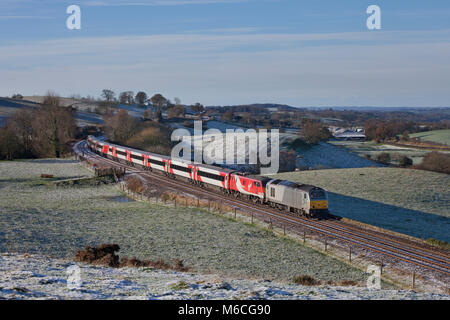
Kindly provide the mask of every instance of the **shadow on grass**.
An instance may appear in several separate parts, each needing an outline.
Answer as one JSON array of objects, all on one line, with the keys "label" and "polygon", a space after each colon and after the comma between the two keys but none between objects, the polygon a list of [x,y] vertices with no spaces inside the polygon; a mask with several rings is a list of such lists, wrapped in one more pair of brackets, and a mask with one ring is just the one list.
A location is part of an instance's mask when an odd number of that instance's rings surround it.
[{"label": "shadow on grass", "polygon": [[415,210],[408,209],[373,201],[328,192],[330,211],[333,214],[373,225],[394,231],[425,239],[432,238],[450,242],[450,218]]}]

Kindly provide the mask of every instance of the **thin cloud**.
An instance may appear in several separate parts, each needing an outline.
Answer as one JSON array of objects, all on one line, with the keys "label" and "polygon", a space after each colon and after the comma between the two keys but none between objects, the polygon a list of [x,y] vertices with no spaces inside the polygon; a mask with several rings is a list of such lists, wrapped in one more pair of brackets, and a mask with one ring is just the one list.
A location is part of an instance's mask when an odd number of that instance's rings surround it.
[{"label": "thin cloud", "polygon": [[79,93],[98,95],[103,87],[109,87],[117,91],[145,87],[152,92],[160,92],[168,97],[179,96],[187,103],[200,102],[211,105],[270,101],[300,106],[305,105],[443,105],[450,98],[446,84],[450,82],[450,68],[446,62],[450,52],[449,30],[437,32],[394,32],[372,33],[363,32],[320,34],[244,34],[185,34],[82,38],[72,38],[0,45],[0,69],[4,80],[0,85],[0,94],[9,94],[14,91],[25,93],[41,93],[51,88],[63,94]]},{"label": "thin cloud", "polygon": [[0,16],[0,20],[8,20],[25,19],[55,19],[55,17],[45,16],[35,16],[17,15],[8,15],[4,16]]},{"label": "thin cloud", "polygon": [[82,4],[89,6],[168,6],[191,5],[204,5],[209,4],[238,3],[242,2],[255,1],[253,0],[152,0],[144,2],[135,2],[113,1],[87,1]]}]

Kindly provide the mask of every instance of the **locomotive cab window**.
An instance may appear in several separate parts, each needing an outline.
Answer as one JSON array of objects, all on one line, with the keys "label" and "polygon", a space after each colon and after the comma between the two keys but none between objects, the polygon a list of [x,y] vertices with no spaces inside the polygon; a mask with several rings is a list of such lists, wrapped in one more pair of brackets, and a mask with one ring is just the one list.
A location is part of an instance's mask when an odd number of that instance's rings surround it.
[{"label": "locomotive cab window", "polygon": [[311,199],[325,198],[323,197],[325,197],[325,193],[321,190],[315,190],[310,192]]}]

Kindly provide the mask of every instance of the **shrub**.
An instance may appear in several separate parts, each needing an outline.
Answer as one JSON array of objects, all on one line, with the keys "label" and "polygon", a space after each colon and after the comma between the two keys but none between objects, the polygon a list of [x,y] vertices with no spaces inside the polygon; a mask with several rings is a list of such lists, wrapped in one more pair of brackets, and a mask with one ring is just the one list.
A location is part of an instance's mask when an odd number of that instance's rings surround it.
[{"label": "shrub", "polygon": [[422,163],[417,167],[419,169],[444,173],[450,174],[450,155],[448,154],[441,153],[437,152],[431,152],[424,156]]},{"label": "shrub", "polygon": [[317,280],[310,276],[306,275],[299,275],[301,276],[296,276],[293,278],[293,282],[297,284],[309,286],[313,286],[321,284],[319,283],[321,282]]},{"label": "shrub", "polygon": [[399,161],[399,165],[403,167],[408,167],[412,165],[413,164],[413,160],[410,158],[406,156],[400,156]]},{"label": "shrub", "polygon": [[180,281],[176,283],[170,285],[170,288],[174,290],[182,290],[187,289],[189,288],[189,284],[184,281]]},{"label": "shrub", "polygon": [[95,265],[102,265],[115,268],[130,267],[149,267],[166,270],[170,269],[183,272],[191,270],[190,268],[185,266],[184,265],[182,260],[176,260],[173,266],[160,259],[156,261],[146,260],[140,260],[135,257],[131,258],[123,257],[119,260],[119,256],[115,253],[121,249],[117,244],[102,244],[101,246],[95,247],[86,246],[84,250],[78,250],[75,254],[74,261],[83,262]]},{"label": "shrub", "polygon": [[127,182],[127,188],[136,193],[141,193],[144,191],[145,187],[140,179],[136,176],[131,176],[133,177],[128,178],[126,182]]},{"label": "shrub", "polygon": [[376,158],[378,162],[385,164],[389,164],[391,159],[390,154],[385,152],[382,153],[376,156]]},{"label": "shrub", "polygon": [[338,284],[341,286],[358,286],[358,282],[357,282],[353,280],[343,280]]},{"label": "shrub", "polygon": [[302,129],[303,141],[310,145],[314,145],[321,141],[327,141],[331,136],[331,135],[328,129],[320,123],[316,122],[307,121],[304,125]]},{"label": "shrub", "polygon": [[14,113],[0,130],[0,159],[5,159],[9,160],[21,158],[31,158],[60,157],[69,152],[70,148],[69,143],[75,138],[76,130],[76,125],[74,117],[74,109],[70,107],[64,107],[60,106],[60,100],[55,94],[49,93],[40,107],[33,109],[20,109]]},{"label": "shrub", "polygon": [[445,249],[450,249],[450,244],[448,242],[432,238],[428,238],[430,239],[426,239],[426,242],[434,246],[436,246]]}]

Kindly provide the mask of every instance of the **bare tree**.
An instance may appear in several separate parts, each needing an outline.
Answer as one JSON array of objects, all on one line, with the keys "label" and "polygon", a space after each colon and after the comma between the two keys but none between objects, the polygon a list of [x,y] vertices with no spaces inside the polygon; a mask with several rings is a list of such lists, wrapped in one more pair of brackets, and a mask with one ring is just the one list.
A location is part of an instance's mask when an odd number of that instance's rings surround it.
[{"label": "bare tree", "polygon": [[115,95],[114,91],[113,91],[109,89],[103,89],[101,95],[103,99],[107,102],[113,102],[115,99]]},{"label": "bare tree", "polygon": [[196,105],[191,105],[190,108],[192,111],[199,115],[204,110],[204,106],[202,104],[198,103],[194,104]]},{"label": "bare tree", "polygon": [[132,91],[124,91],[126,92],[121,92],[119,96],[119,101],[121,104],[125,104],[129,105],[134,104],[134,92]]},{"label": "bare tree", "polygon": [[142,91],[139,91],[136,95],[135,99],[138,104],[141,105],[145,105],[143,104],[147,101],[148,97],[146,93]]},{"label": "bare tree", "polygon": [[165,108],[167,105],[168,100],[160,94],[156,94],[149,100],[154,107],[161,109]]},{"label": "bare tree", "polygon": [[119,143],[126,143],[126,141],[132,137],[135,133],[139,131],[139,123],[137,119],[129,115],[127,111],[122,109],[116,115],[110,114],[104,115],[105,129],[105,133],[108,138],[113,141]]},{"label": "bare tree", "polygon": [[60,101],[59,97],[52,93],[48,93],[41,107],[34,112],[32,124],[34,135],[37,141],[34,143],[34,147],[37,151],[39,155],[43,156],[47,155],[51,156],[60,157],[67,147],[67,143],[71,141],[74,138],[76,130],[76,124],[73,115],[73,109],[70,107],[62,107],[59,105]]},{"label": "bare tree", "polygon": [[176,105],[168,109],[167,112],[169,118],[182,117],[184,117],[186,113],[186,108],[180,105]]}]

